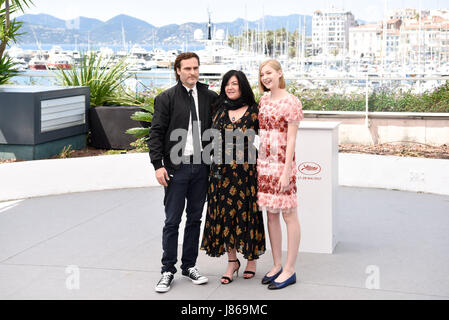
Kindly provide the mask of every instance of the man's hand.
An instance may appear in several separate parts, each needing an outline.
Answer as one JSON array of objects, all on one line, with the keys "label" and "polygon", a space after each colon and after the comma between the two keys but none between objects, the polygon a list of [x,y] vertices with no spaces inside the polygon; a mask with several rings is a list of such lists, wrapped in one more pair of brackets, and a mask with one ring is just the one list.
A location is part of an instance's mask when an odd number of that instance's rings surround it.
[{"label": "man's hand", "polygon": [[155,173],[157,179],[160,185],[167,187],[168,185],[167,181],[171,180],[170,179],[168,175],[167,170],[163,167],[158,169],[157,169]]}]

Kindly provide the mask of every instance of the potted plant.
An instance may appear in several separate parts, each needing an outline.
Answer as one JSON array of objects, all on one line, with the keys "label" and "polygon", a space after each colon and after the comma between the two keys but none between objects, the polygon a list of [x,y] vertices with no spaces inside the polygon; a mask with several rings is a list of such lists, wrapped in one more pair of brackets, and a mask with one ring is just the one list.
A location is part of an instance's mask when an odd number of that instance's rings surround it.
[{"label": "potted plant", "polygon": [[131,148],[130,143],[134,141],[130,136],[125,133],[127,129],[134,127],[140,123],[131,119],[130,116],[140,109],[138,100],[131,94],[127,92],[124,87],[124,82],[132,76],[127,73],[128,66],[124,58],[116,62],[110,59],[105,61],[99,54],[92,53],[88,55],[83,54],[79,68],[70,70],[59,70],[57,75],[60,84],[68,86],[90,86],[90,101],[91,107],[89,111],[90,145],[96,148],[103,149],[127,149]]},{"label": "potted plant", "polygon": [[128,129],[125,133],[132,135],[138,140],[131,144],[141,152],[148,151],[147,141],[149,137],[149,133],[154,112],[154,98],[164,89],[152,89],[143,92],[139,94],[140,106],[141,110],[135,112],[131,117],[132,120],[139,121],[143,127],[137,127]]}]

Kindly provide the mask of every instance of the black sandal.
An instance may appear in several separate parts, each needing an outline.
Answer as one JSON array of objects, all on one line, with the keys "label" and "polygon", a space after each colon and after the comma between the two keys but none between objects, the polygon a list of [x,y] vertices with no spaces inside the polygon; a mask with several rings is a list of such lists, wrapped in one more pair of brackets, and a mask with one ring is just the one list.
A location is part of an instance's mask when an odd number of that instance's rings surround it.
[{"label": "black sandal", "polygon": [[[241,265],[239,260],[237,259],[235,260],[228,260],[228,262],[236,262],[238,263],[238,267],[233,271],[232,275],[236,272],[237,272],[237,276],[238,278],[238,273],[240,266]],[[229,282],[225,282],[221,281],[222,284],[228,284],[232,282],[234,280],[226,276],[222,276],[221,278],[222,280],[226,280]]]},{"label": "black sandal", "polygon": [[244,271],[243,274],[246,275],[252,275],[249,277],[244,277],[244,279],[250,279],[254,277],[255,276],[255,272],[251,271]]}]

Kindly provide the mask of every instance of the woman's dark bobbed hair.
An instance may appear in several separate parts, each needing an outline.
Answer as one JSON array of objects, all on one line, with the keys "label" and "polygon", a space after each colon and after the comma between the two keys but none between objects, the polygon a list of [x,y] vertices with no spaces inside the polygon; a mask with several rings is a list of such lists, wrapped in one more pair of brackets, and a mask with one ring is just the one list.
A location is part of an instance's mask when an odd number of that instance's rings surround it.
[{"label": "woman's dark bobbed hair", "polygon": [[246,76],[242,71],[234,70],[229,70],[223,77],[221,85],[219,97],[215,106],[219,108],[225,99],[227,99],[225,88],[228,82],[233,75],[237,78],[241,95],[241,99],[249,106],[256,104],[255,97],[248,80]]}]

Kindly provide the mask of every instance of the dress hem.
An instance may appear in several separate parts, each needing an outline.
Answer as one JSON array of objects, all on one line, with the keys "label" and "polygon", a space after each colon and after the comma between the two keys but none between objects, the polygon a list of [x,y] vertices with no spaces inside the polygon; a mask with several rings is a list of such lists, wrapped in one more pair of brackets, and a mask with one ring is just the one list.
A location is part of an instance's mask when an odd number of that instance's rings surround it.
[{"label": "dress hem", "polygon": [[[257,260],[259,259],[261,255],[263,255],[266,251],[266,250],[262,252],[258,255],[253,257],[253,259],[249,259],[247,254],[246,256],[241,250],[234,248],[236,247],[231,247],[229,248],[234,249],[239,253],[243,255],[244,259],[249,260],[247,261]],[[205,251],[205,254],[211,257],[220,257],[225,254],[229,252],[228,251],[224,251],[221,253],[217,253],[215,254],[209,251],[202,247],[199,249]]]},{"label": "dress hem", "polygon": [[263,206],[261,206],[260,209],[267,212],[278,213],[284,212],[285,213],[290,213],[290,211],[292,211],[298,208],[298,206],[286,208],[274,208]]}]

